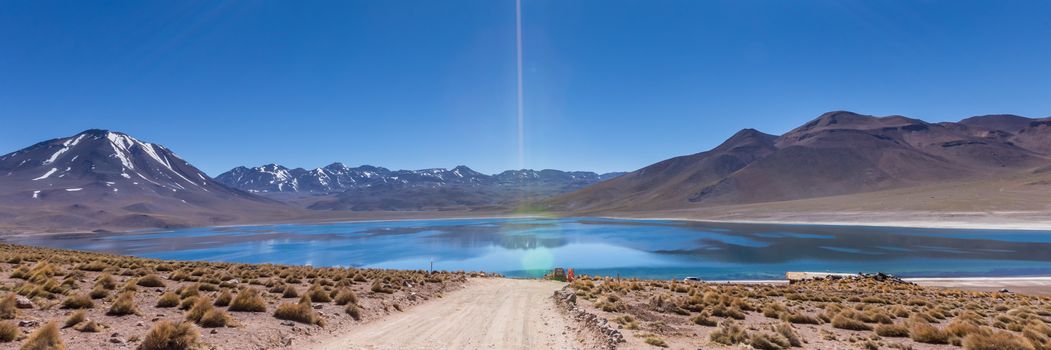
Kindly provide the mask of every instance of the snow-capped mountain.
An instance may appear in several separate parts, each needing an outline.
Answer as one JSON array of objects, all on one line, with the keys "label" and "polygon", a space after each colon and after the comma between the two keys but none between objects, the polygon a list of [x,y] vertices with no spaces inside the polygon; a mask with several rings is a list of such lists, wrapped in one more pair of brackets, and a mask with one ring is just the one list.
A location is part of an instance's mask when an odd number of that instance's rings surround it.
[{"label": "snow-capped mountain", "polygon": [[542,170],[510,170],[494,175],[487,175],[461,165],[451,169],[437,168],[414,170],[390,170],[385,168],[366,165],[358,167],[348,167],[341,163],[334,163],[327,166],[310,170],[299,168],[290,169],[274,163],[252,168],[241,166],[217,176],[216,180],[228,186],[251,192],[263,192],[338,193],[350,190],[379,186],[403,188],[433,188],[455,186],[480,187],[530,187],[543,186],[569,190],[579,188],[623,174],[619,173],[599,174],[579,171],[569,172],[548,169]]},{"label": "snow-capped mountain", "polygon": [[437,168],[414,170],[393,170],[372,166],[348,167],[340,163],[334,163],[327,166],[310,170],[299,168],[291,169],[274,164],[251,168],[238,167],[215,178],[228,186],[263,195],[299,206],[317,210],[349,210],[358,211],[383,210],[473,210],[481,208],[504,210],[533,200],[580,189],[604,180],[613,178],[624,173],[597,174],[592,172],[568,172],[556,170],[511,170],[493,175],[484,174],[461,165],[451,169]]},{"label": "snow-capped mountain", "polygon": [[[219,223],[238,210],[223,210],[222,214],[204,214],[220,208],[247,208],[253,206],[282,206],[273,201],[222,185],[163,146],[140,140],[120,132],[92,129],[67,137],[44,141],[0,157],[0,210],[15,217],[0,217],[18,222],[38,220],[41,215],[52,215],[48,220],[67,223],[66,227],[91,226],[112,227],[159,227],[186,224],[204,215],[209,223]],[[163,218],[178,213],[178,219]]]},{"label": "snow-capped mountain", "polygon": [[48,140],[0,157],[0,171],[6,183],[14,181],[27,181],[32,185],[27,187],[42,193],[55,190],[67,190],[89,186],[101,186],[111,188],[113,192],[119,192],[122,188],[126,191],[158,191],[173,192],[193,190],[207,192],[216,185],[213,180],[163,146],[142,141],[122,133],[103,130],[88,130],[71,137]]}]

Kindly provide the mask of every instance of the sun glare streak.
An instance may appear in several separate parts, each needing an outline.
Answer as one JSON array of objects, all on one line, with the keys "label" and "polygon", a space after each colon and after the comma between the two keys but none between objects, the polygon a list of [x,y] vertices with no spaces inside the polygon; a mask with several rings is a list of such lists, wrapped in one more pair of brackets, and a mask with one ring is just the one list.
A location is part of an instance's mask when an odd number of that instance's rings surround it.
[{"label": "sun glare streak", "polygon": [[522,29],[521,10],[521,0],[515,0],[516,6],[515,18],[516,20],[516,62],[517,84],[516,98],[517,106],[517,136],[518,158],[518,169],[525,169],[524,158],[524,124],[523,79]]}]

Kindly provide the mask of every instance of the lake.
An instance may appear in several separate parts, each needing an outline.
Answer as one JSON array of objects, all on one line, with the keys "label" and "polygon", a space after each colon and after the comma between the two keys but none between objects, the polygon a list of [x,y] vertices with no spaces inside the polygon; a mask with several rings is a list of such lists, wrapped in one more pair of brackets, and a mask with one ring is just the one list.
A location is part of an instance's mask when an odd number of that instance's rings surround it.
[{"label": "lake", "polygon": [[719,224],[678,221],[623,220],[592,218],[522,219],[454,219],[269,225],[181,229],[155,232],[68,234],[4,238],[11,243],[105,252],[164,259],[404,269],[434,269],[496,272],[515,277],[537,276],[554,266],[574,268],[577,273],[646,278],[681,278],[689,275],[711,280],[782,279],[786,271],[885,272],[905,277],[992,276],[1051,275],[1051,232],[1031,231],[940,229],[809,225]]}]

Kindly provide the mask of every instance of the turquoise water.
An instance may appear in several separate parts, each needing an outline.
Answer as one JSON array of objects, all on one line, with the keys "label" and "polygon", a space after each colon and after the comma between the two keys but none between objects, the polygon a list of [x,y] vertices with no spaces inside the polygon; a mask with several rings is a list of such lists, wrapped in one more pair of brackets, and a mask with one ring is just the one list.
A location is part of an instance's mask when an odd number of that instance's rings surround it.
[{"label": "turquoise water", "polygon": [[579,273],[648,278],[677,278],[693,276],[709,279],[762,279],[783,278],[785,271],[884,272],[904,276],[1017,276],[1051,275],[1051,232],[799,225],[718,224],[671,221],[620,220],[589,218],[565,218],[557,219],[473,219],[271,225],[182,229],[170,231],[111,234],[70,234],[8,238],[13,243],[95,251],[167,259],[405,269],[434,269],[496,272],[517,277],[536,276],[555,266],[573,268]]}]

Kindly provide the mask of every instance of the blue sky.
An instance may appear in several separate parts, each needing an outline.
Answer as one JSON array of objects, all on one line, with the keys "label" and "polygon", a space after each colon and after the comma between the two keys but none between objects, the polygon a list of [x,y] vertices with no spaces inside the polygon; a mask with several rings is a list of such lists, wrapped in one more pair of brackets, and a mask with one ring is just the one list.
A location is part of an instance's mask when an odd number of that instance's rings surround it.
[{"label": "blue sky", "polygon": [[[518,167],[515,110],[514,0],[430,1],[70,1],[0,1],[0,154],[49,138],[67,136],[91,127],[118,130],[167,146],[213,176],[234,166],[273,163],[314,168],[336,161],[409,169],[466,165],[487,173]],[[742,127],[780,134],[826,111],[843,109],[876,115],[900,114],[932,121],[957,120],[975,114],[1010,113],[1040,118],[1051,113],[1051,1],[710,1],[524,0],[525,167],[605,171],[630,170],[673,156],[708,150]]]}]

